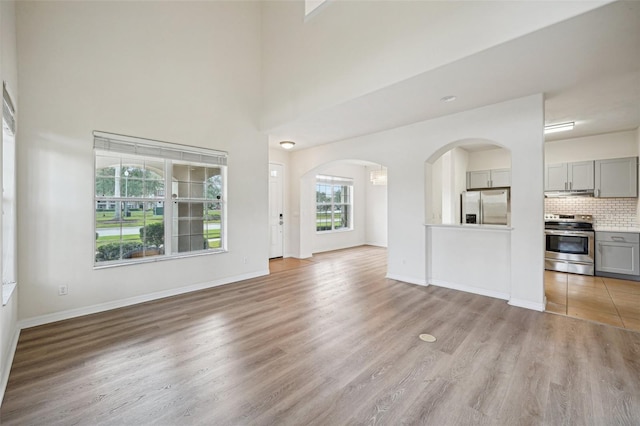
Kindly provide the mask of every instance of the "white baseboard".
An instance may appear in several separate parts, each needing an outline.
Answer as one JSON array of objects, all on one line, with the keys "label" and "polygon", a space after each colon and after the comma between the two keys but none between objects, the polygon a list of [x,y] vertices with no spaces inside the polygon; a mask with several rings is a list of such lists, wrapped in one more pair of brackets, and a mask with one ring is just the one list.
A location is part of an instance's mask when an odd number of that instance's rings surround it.
[{"label": "white baseboard", "polygon": [[502,292],[476,287],[463,284],[452,283],[444,281],[431,279],[429,283],[437,286],[466,292],[499,299],[505,300],[509,300],[509,294]]},{"label": "white baseboard", "polygon": [[423,279],[412,277],[404,276],[393,274],[388,274],[387,273],[386,278],[411,284],[413,284],[423,286],[428,286],[428,283]]},{"label": "white baseboard", "polygon": [[366,242],[365,245],[375,246],[377,247],[388,248],[388,247],[387,243],[377,242]]},{"label": "white baseboard", "polygon": [[526,300],[520,299],[513,299],[513,298],[509,300],[508,304],[512,306],[520,307],[541,312],[545,311],[546,307],[546,298],[542,303],[538,303]]},{"label": "white baseboard", "polygon": [[181,287],[133,297],[75,309],[68,310],[26,319],[19,321],[18,325],[19,329],[24,329],[54,322],[101,312],[137,304],[205,289],[245,280],[262,276],[269,275],[269,269],[226,278],[218,280]]},{"label": "white baseboard", "polygon": [[0,406],[3,400],[7,385],[14,357],[16,351],[21,329],[18,327],[16,327],[11,343],[5,354],[2,354],[7,357],[3,359],[2,377],[0,377]]}]

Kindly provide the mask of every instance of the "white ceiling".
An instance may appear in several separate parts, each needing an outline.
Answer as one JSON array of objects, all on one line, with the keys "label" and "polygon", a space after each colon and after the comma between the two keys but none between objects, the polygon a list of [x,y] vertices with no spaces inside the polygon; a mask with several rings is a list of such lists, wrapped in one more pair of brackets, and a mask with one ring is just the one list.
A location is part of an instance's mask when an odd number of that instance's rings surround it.
[{"label": "white ceiling", "polygon": [[[295,150],[388,129],[537,93],[545,93],[545,106],[546,124],[575,120],[576,126],[573,131],[547,135],[547,141],[634,129],[640,127],[640,1],[621,1],[600,8],[577,17],[500,45],[326,110],[317,112],[269,131],[270,146],[277,147],[279,140],[290,139],[296,142]],[[446,103],[439,101],[445,95],[457,95],[456,101]]]}]

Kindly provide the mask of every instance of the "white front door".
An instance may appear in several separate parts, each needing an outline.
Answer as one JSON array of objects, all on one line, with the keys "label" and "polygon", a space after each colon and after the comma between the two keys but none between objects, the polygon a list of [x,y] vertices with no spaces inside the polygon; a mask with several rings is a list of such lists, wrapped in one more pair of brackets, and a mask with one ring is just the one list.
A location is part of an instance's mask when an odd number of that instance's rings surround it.
[{"label": "white front door", "polygon": [[270,232],[270,245],[269,258],[283,257],[283,225],[284,221],[283,210],[283,165],[270,163],[269,166],[269,210]]}]

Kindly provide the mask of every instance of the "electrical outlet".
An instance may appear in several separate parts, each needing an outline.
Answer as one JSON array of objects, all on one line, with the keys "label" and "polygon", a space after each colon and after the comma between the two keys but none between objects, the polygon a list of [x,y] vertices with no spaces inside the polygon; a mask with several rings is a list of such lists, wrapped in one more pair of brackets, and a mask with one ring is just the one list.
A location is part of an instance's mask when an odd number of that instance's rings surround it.
[{"label": "electrical outlet", "polygon": [[67,285],[63,285],[59,286],[58,294],[59,296],[63,296],[68,294],[68,289]]},{"label": "electrical outlet", "polygon": [[247,257],[243,257],[243,263],[246,264],[247,264]]}]

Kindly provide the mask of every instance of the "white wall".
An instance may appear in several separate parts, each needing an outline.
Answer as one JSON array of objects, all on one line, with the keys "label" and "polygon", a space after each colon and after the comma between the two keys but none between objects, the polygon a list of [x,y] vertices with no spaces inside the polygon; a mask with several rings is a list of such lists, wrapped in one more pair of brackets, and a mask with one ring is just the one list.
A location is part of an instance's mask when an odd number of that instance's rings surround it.
[{"label": "white wall", "polygon": [[387,247],[388,229],[388,218],[387,189],[387,185],[374,185],[368,178],[372,170],[380,170],[381,166],[366,166],[365,183],[366,198],[365,219],[365,243],[371,245],[383,247]]},{"label": "white wall", "polygon": [[[342,163],[333,163],[316,169],[313,173],[314,177],[319,174],[324,175],[349,178],[353,179],[354,186],[353,191],[353,230],[324,233],[316,233],[312,223],[313,234],[312,247],[312,252],[316,253],[351,247],[357,246],[365,244],[366,238],[366,179],[365,175],[366,171],[366,167],[358,164]],[[309,206],[309,210],[315,210],[315,182],[311,179],[313,195],[312,206]]]},{"label": "white wall", "polygon": [[468,171],[473,171],[497,169],[511,168],[511,154],[509,150],[502,148],[496,148],[487,150],[470,152],[468,158]]},{"label": "white wall", "polygon": [[629,131],[619,132],[576,138],[553,141],[545,143],[545,163],[549,164],[604,159],[638,156],[639,149],[638,144],[638,130],[633,130]]},{"label": "white wall", "polygon": [[264,1],[262,34],[263,48],[264,109],[261,127],[267,130],[291,121],[308,113],[336,105],[444,65],[595,8],[607,2],[592,1],[567,2],[509,1],[486,2],[380,1],[368,1],[360,2],[337,0],[324,5],[309,21],[304,21],[304,1]]},{"label": "white wall", "polygon": [[426,221],[428,223],[438,224],[442,223],[443,195],[443,157],[441,157],[432,163],[432,170],[430,176],[425,176],[427,183],[425,187],[427,190],[427,194],[425,194],[425,199],[430,196],[431,200],[430,208],[428,211],[432,213],[427,214]]},{"label": "white wall", "polygon": [[431,173],[426,173],[426,179],[427,185],[432,191],[424,196],[429,199],[430,210],[426,212],[425,223],[434,224],[455,224],[460,223],[460,194],[466,190],[466,174],[469,155],[468,151],[463,148],[456,147],[445,153],[431,164]]},{"label": "white wall", "polygon": [[[336,160],[357,158],[383,164],[388,167],[388,194],[389,216],[388,241],[388,277],[412,283],[427,284],[427,260],[438,247],[426,247],[424,223],[425,212],[431,209],[428,199],[429,186],[425,184],[425,160],[433,161],[465,140],[481,138],[494,141],[512,151],[512,227],[510,243],[510,303],[539,309],[543,306],[543,212],[543,95],[535,95],[453,115],[292,153],[295,169],[292,173],[292,181],[318,166]],[[300,254],[307,254],[308,237],[304,232],[305,218],[309,215],[305,201],[310,196],[303,185],[292,185],[292,209],[300,214],[296,226],[300,228],[299,241],[292,241],[292,250],[295,246]],[[453,252],[444,259],[459,264],[460,260]]]},{"label": "white wall", "polygon": [[511,288],[511,252],[510,248],[511,236],[508,230],[489,229],[478,227],[436,227],[428,227],[428,247],[439,248],[431,253],[429,268],[430,274],[428,278],[429,282],[441,286],[503,299],[509,300]]},{"label": "white wall", "polygon": [[[15,2],[11,1],[0,1],[0,80],[6,82],[16,109],[19,113],[17,66],[16,35]],[[0,317],[0,404],[4,395],[19,332],[17,327],[18,309],[18,291],[14,291],[7,304],[1,308]],[[0,136],[0,147],[2,147],[2,136]],[[3,152],[0,148],[0,156]],[[2,173],[0,173],[0,179],[2,179]],[[0,197],[0,208],[2,202]],[[20,124],[18,116],[18,125]]]},{"label": "white wall", "polygon": [[[261,90],[260,3],[247,2],[17,2],[17,16],[21,101],[18,175],[19,211],[20,296],[19,311],[23,324],[30,325],[217,284],[268,273],[268,152],[266,136],[257,132]],[[92,130],[104,131],[223,150],[229,152],[228,181],[228,253],[202,256],[94,270],[93,175]],[[59,285],[68,284],[69,295],[60,298],[56,293]]]},{"label": "white wall", "polygon": [[461,203],[460,194],[464,191],[466,191],[466,171],[468,170],[469,154],[466,150],[457,147],[452,150],[453,156],[454,177],[455,181],[454,184],[455,198],[454,196],[455,204],[455,219],[454,223],[461,223]]}]

